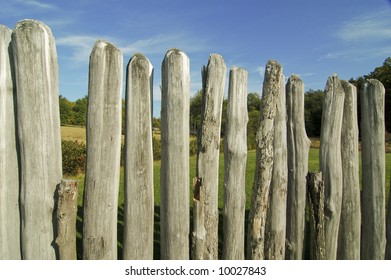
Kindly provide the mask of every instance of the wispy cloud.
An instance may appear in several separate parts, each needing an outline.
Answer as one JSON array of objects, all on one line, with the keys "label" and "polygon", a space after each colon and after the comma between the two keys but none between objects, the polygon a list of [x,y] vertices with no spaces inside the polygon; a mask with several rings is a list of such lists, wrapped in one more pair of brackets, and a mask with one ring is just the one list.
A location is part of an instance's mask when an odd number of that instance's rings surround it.
[{"label": "wispy cloud", "polygon": [[57,9],[57,8],[55,5],[47,3],[43,1],[33,0],[16,0],[15,2],[34,8],[42,9],[46,10],[50,10]]},{"label": "wispy cloud", "polygon": [[388,10],[352,18],[351,20],[344,22],[337,32],[337,36],[342,40],[346,42],[356,42],[364,40],[383,40],[391,38],[391,20],[390,11]]},{"label": "wispy cloud", "polygon": [[61,37],[56,39],[56,44],[57,46],[70,48],[70,53],[72,54],[68,58],[72,59],[75,63],[79,64],[88,62],[89,56],[94,44],[99,37],[94,36],[78,35],[73,35],[69,36]]},{"label": "wispy cloud", "polygon": [[46,2],[41,0],[14,0],[12,1],[2,1],[1,4],[0,15],[3,17],[7,17],[11,15],[14,17],[24,17],[29,18],[33,17],[37,13],[59,10],[57,6],[51,3]]},{"label": "wispy cloud", "polygon": [[88,61],[89,55],[95,42],[99,39],[104,39],[114,44],[122,51],[124,55],[132,55],[138,52],[142,52],[146,55],[153,55],[165,53],[165,52],[174,47],[182,49],[187,53],[191,53],[205,50],[205,45],[200,41],[196,41],[183,35],[174,35],[169,34],[165,35],[160,35],[142,40],[138,40],[132,43],[127,43],[122,39],[113,37],[96,35],[73,35],[56,38],[56,45],[69,48],[71,54],[68,58],[72,59],[75,63],[84,63]]},{"label": "wispy cloud", "polygon": [[391,52],[391,19],[389,10],[378,11],[352,18],[342,23],[340,27],[336,29],[332,36],[338,40],[333,40],[333,50],[329,49],[327,53],[321,56],[318,60],[320,61],[326,59],[340,59],[348,61],[360,61],[372,58],[383,57],[389,56]]}]

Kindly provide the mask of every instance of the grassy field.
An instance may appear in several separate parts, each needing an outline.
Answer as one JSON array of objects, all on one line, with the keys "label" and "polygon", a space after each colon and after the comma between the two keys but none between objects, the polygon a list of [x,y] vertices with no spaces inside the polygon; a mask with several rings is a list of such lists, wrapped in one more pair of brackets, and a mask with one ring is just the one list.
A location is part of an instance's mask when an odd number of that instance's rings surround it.
[{"label": "grassy field", "polygon": [[[160,161],[154,161],[154,187],[155,209],[155,246],[154,258],[159,259],[160,254],[159,250],[160,222]],[[246,171],[246,218],[250,208],[252,187],[255,167],[255,159],[256,155],[255,151],[249,151],[248,153]],[[121,168],[120,184],[120,188],[118,204],[118,235],[119,259],[122,259],[122,241],[124,205],[124,183],[123,168]],[[81,238],[83,213],[82,206],[84,186],[84,175],[80,175],[75,178],[79,180],[78,211],[78,218],[77,222],[78,234],[77,242],[78,252],[78,258],[82,258],[81,252],[82,250],[82,242]],[[61,127],[62,139],[65,140],[71,140],[85,143],[85,128],[79,127]],[[220,227],[222,227],[223,190],[224,170],[224,155],[220,153],[219,194],[220,222]],[[315,148],[310,149],[308,167],[310,171],[315,171],[319,169],[319,149]],[[388,200],[389,193],[391,169],[391,153],[386,153],[386,195]],[[196,157],[190,157],[189,161],[190,165],[190,182],[192,182],[192,178],[195,177],[196,163]],[[316,139],[312,139],[315,146],[319,144]],[[192,186],[189,186],[190,190],[190,196],[192,196]],[[190,203],[190,207],[192,208],[192,203]],[[223,230],[220,228],[220,234]],[[193,200],[189,197],[190,202]],[[360,177],[361,175],[361,167],[360,169]]]}]

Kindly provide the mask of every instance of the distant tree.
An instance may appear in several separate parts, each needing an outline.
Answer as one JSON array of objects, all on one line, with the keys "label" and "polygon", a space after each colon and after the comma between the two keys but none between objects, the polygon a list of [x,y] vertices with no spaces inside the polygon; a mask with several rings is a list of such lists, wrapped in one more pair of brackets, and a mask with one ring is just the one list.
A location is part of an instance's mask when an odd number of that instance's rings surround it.
[{"label": "distant tree", "polygon": [[260,110],[261,98],[258,93],[249,93],[247,97],[247,104],[248,112],[254,111],[254,110],[258,111]]},{"label": "distant tree", "polygon": [[87,108],[87,96],[84,97],[75,101],[75,103],[73,107],[74,119],[72,124],[75,125],[82,126],[86,126]]},{"label": "distant tree", "polygon": [[391,105],[391,57],[389,57],[384,61],[383,65],[376,68],[370,74],[363,76],[367,79],[376,79],[380,81],[384,86],[385,88],[385,120],[386,130],[391,133],[391,109],[390,111]]},{"label": "distant tree", "polygon": [[202,105],[202,90],[199,90],[190,100],[190,133],[196,135],[199,127],[200,127],[201,123]]},{"label": "distant tree", "polygon": [[322,114],[323,99],[324,93],[322,90],[317,90],[315,91],[311,89],[305,93],[305,124],[307,135],[311,137],[320,137]]},{"label": "distant tree", "polygon": [[259,122],[260,112],[261,98],[258,93],[249,93],[247,97],[248,118],[247,131],[247,146],[249,150],[252,150],[256,148],[256,134]]},{"label": "distant tree", "polygon": [[74,116],[73,115],[73,107],[74,103],[70,101],[66,98],[61,95],[59,97],[60,121],[61,125],[68,125],[72,124]]},{"label": "distant tree", "polygon": [[152,126],[155,130],[156,129],[160,130],[161,128],[161,122],[160,118],[153,117],[152,122]]}]

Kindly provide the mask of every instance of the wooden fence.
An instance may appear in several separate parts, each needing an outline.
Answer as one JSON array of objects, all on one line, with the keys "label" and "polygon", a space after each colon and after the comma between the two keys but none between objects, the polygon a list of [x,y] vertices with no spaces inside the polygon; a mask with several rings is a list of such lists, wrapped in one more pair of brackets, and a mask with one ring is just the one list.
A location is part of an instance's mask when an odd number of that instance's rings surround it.
[{"label": "wooden fence", "polygon": [[[247,152],[246,130],[247,120],[247,71],[237,67],[230,69],[227,118],[224,141],[224,194],[222,259],[304,259],[304,247],[309,245],[312,259],[391,259],[391,213],[386,221],[384,125],[384,87],[376,80],[367,80],[361,89],[362,141],[362,189],[360,202],[357,108],[357,88],[333,75],[327,81],[323,106],[319,173],[307,175],[309,144],[304,125],[304,82],[293,74],[285,85],[282,66],[273,59],[266,64],[258,130],[254,180],[249,215],[245,219],[245,176]],[[154,244],[154,200],[152,135],[151,131],[153,67],[145,56],[136,53],[130,60],[126,71],[125,190],[123,249],[123,259],[153,259],[154,246],[160,246],[161,259],[219,259],[219,229],[218,186],[220,134],[223,96],[227,69],[221,55],[213,54],[202,71],[203,88],[202,124],[199,132],[196,177],[193,181],[193,227],[190,226],[189,129],[190,61],[184,52],[173,48],[167,52],[162,63],[161,162],[160,191],[160,243]],[[58,86],[58,67],[55,43],[49,27],[39,21],[25,20],[18,23],[13,31],[0,24],[0,259],[76,259],[76,241],[77,183],[62,178]],[[83,209],[83,259],[117,259],[117,225],[120,164],[123,57],[121,51],[109,42],[97,41],[91,52],[89,74],[87,126],[87,155]],[[305,221],[307,209],[311,220]],[[305,234],[308,225],[311,234]]]}]

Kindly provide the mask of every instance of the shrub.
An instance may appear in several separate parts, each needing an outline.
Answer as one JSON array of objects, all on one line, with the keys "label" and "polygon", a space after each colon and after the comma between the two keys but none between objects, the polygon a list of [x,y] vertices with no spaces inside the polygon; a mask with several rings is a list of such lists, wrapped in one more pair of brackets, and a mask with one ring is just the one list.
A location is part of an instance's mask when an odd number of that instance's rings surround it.
[{"label": "shrub", "polygon": [[76,175],[80,173],[85,173],[86,157],[86,145],[77,141],[62,140],[62,159],[63,175]]},{"label": "shrub", "polygon": [[153,137],[153,160],[156,161],[161,160],[161,140],[155,137]]}]

